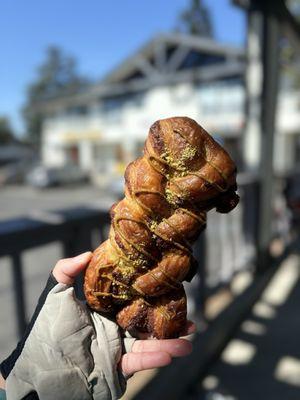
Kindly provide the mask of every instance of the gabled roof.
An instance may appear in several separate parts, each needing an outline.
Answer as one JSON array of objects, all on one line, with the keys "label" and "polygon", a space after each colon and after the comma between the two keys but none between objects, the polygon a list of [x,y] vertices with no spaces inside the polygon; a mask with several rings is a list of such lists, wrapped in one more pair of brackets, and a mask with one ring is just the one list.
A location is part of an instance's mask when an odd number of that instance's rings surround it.
[{"label": "gabled roof", "polygon": [[223,57],[224,59],[239,60],[243,59],[244,55],[244,51],[238,48],[221,44],[211,39],[203,38],[199,36],[175,33],[169,34],[160,34],[148,42],[140,49],[114,69],[104,78],[103,82],[108,83],[114,83],[122,81],[129,76],[134,76],[138,71],[143,72],[147,75],[154,74],[164,74],[167,72],[173,72],[180,69],[186,58],[192,52],[208,56]]},{"label": "gabled roof", "polygon": [[169,34],[160,34],[148,42],[140,49],[126,59],[96,84],[89,86],[86,91],[70,96],[61,97],[47,101],[37,107],[42,111],[50,111],[64,107],[83,104],[96,98],[118,95],[136,91],[145,90],[156,85],[171,84],[184,81],[203,81],[220,79],[232,76],[241,76],[244,71],[244,50],[221,44],[213,40],[193,35],[171,33]]}]

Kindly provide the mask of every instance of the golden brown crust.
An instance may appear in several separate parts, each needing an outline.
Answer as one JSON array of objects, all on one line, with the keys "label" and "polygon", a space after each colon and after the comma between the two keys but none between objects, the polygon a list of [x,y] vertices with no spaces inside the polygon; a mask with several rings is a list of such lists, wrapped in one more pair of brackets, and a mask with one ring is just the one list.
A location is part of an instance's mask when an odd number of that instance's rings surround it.
[{"label": "golden brown crust", "polygon": [[205,227],[207,211],[215,207],[218,212],[228,212],[235,207],[238,202],[236,191],[236,167],[224,149],[211,138],[209,134],[194,121],[186,117],[175,117],[155,122],[151,127],[144,148],[144,156],[137,159],[128,165],[125,174],[125,198],[113,206],[111,210],[112,223],[108,241],[104,242],[95,252],[91,262],[86,271],[84,288],[88,304],[97,311],[114,312],[118,322],[125,329],[150,333],[156,337],[175,337],[179,335],[186,318],[186,302],[181,283],[190,274],[194,262],[191,251],[191,245]]},{"label": "golden brown crust", "polygon": [[148,333],[147,334],[159,339],[163,339],[177,337],[186,330],[186,297],[183,288],[181,287],[173,292],[159,297],[159,298],[146,301],[141,297],[134,300],[120,311],[117,315],[117,322],[122,328],[129,331],[134,336],[138,337],[142,334]]}]

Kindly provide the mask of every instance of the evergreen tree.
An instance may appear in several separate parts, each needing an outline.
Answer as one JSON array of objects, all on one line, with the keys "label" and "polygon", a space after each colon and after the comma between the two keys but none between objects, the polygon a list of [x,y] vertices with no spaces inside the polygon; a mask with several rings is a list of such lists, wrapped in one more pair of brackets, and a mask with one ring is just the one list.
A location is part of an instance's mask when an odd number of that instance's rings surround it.
[{"label": "evergreen tree", "polygon": [[[281,85],[286,89],[291,90],[300,88],[300,58],[298,50],[293,43],[290,42],[287,38],[283,37],[280,42],[280,63],[282,70]],[[298,24],[300,23],[300,0],[288,0],[287,5],[294,18],[297,20]]]},{"label": "evergreen tree", "polygon": [[39,68],[36,80],[29,85],[27,91],[27,98],[26,103],[23,109],[23,117],[25,121],[27,136],[35,143],[39,143],[42,124],[43,119],[43,115],[36,106],[42,102],[62,95],[70,95],[77,92],[87,86],[88,80],[79,75],[76,62],[74,58],[67,55],[58,47],[48,47],[46,54],[46,58]]},{"label": "evergreen tree", "polygon": [[213,28],[210,14],[208,8],[204,5],[202,0],[190,0],[190,6],[180,14],[178,24],[178,30],[181,32],[211,38],[213,37]]},{"label": "evergreen tree", "polygon": [[13,131],[8,118],[4,116],[0,116],[0,145],[3,144],[5,144],[13,142],[15,139]]}]

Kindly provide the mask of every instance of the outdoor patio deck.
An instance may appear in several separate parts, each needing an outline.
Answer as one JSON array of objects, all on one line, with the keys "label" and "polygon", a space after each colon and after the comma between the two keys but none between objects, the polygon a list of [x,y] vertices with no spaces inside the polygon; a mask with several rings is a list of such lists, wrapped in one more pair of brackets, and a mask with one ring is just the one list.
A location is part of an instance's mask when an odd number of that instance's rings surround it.
[{"label": "outdoor patio deck", "polygon": [[236,333],[224,350],[220,358],[210,369],[207,375],[197,389],[189,399],[230,400],[300,400],[300,315],[299,311],[300,299],[300,263],[299,255],[291,254],[282,264],[245,321],[241,325]]}]

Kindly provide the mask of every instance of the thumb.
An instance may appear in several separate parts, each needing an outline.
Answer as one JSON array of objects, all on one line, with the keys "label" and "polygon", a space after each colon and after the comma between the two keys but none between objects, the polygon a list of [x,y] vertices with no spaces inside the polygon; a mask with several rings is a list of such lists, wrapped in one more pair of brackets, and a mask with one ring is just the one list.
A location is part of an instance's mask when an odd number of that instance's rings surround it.
[{"label": "thumb", "polygon": [[74,283],[74,278],[78,275],[85,269],[92,256],[92,252],[89,251],[72,258],[68,258],[59,260],[53,269],[52,273],[55,278],[59,283],[70,284],[70,285]]}]

